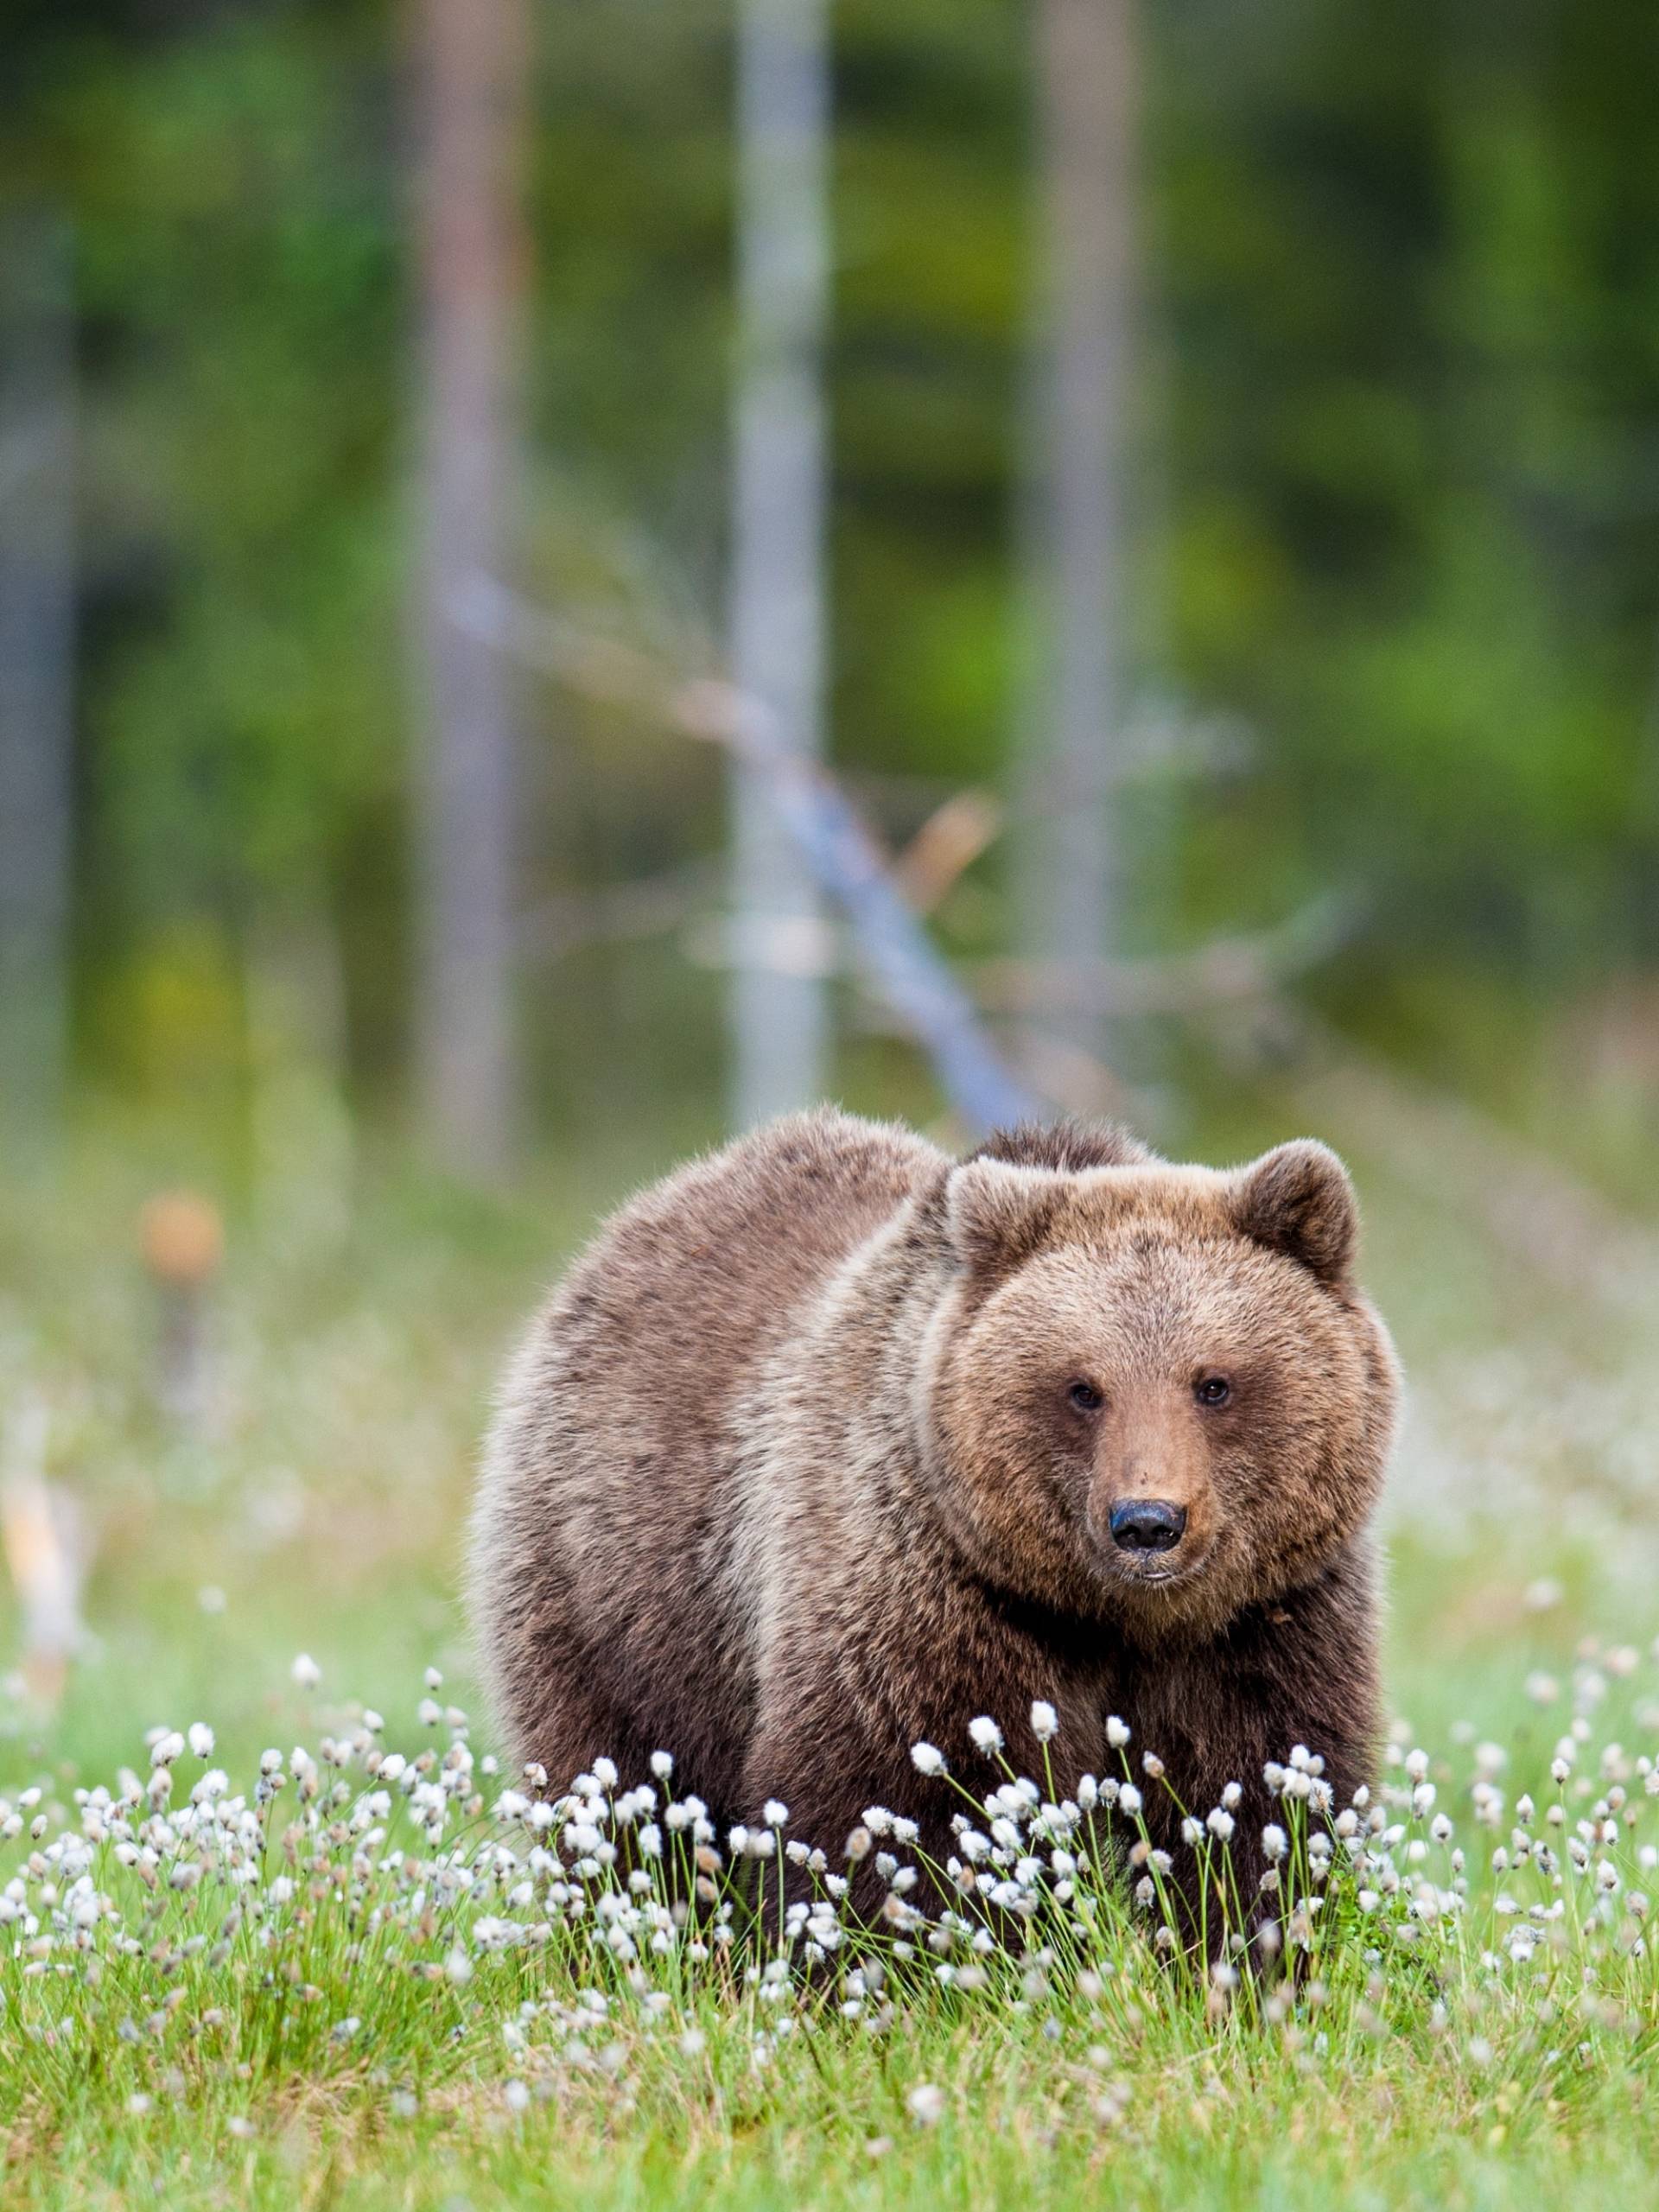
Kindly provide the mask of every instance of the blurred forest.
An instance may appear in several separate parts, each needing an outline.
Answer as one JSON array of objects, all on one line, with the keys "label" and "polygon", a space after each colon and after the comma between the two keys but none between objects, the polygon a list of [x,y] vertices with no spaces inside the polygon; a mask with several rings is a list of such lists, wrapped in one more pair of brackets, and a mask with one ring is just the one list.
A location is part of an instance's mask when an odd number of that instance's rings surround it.
[{"label": "blurred forest", "polygon": [[1352,1163],[1367,1211],[1367,1269],[1412,1383],[1390,1505],[1392,1689],[1421,1726],[1509,1709],[1526,1664],[1566,1677],[1589,1633],[1654,1634],[1659,1077],[1659,22],[1622,0],[1520,0],[1513,10],[1140,0],[14,0],[0,38],[0,1776],[35,1769],[50,1712],[64,1758],[106,1774],[151,1724],[200,1713],[254,1751],[296,1648],[387,1710],[432,1660],[467,1694],[454,1554],[486,1391],[537,1290],[625,1190],[774,1107],[825,1094],[959,1138],[1020,1103],[1125,1116],[1178,1157],[1237,1160],[1294,1133],[1327,1137]]},{"label": "blurred forest", "polygon": [[[966,841],[928,899],[929,924],[1044,1095],[1135,1113],[1172,1142],[1215,1084],[1346,1047],[1480,1108],[1636,1201],[1659,1124],[1659,170],[1651,147],[1659,21],[1623,0],[1522,0],[1512,10],[1176,0],[1108,7],[1134,105],[1112,220],[1133,243],[1112,493],[1111,716],[1083,832],[1109,841],[1116,1017],[1091,1041],[1020,1010],[1040,938],[1020,889],[1046,656],[1031,586],[1042,528],[1043,77],[1038,7],[997,0],[840,0],[831,22],[823,349],[823,743],[847,790],[895,852],[926,824]],[[421,1115],[420,547],[423,370],[419,59],[429,10],[357,0],[15,0],[0,81],[0,626],[13,956],[6,1088],[16,1098],[51,1080],[50,954],[16,955],[29,928],[67,946],[67,1081],[80,1108],[213,1132],[232,1173],[272,1128],[318,1169],[353,1120],[403,1128]],[[499,551],[518,598],[689,679],[726,661],[741,200],[734,10],[709,0],[579,0],[524,16],[521,225],[494,249],[517,349]],[[590,1143],[645,1117],[681,1143],[715,1134],[727,1110],[726,777],[720,757],[618,696],[515,663],[494,679],[513,737],[511,1000],[519,1129],[538,1145]],[[855,976],[836,983],[828,1087],[868,1108],[931,1111],[925,1071]],[[18,731],[64,728],[67,815],[22,809]]]}]

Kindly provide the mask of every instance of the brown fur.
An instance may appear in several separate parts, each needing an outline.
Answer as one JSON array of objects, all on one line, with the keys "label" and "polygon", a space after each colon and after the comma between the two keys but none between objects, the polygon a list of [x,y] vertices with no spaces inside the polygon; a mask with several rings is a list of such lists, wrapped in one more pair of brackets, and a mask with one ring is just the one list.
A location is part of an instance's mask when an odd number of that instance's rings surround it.
[{"label": "brown fur", "polygon": [[[1234,1173],[1161,1163],[1121,1131],[1015,1130],[958,1165],[908,1131],[828,1112],[782,1122],[683,1170],[621,1210],[537,1319],[512,1372],[489,1446],[473,1534],[473,1605],[493,1689],[512,1745],[561,1785],[604,1752],[635,1780],[659,1745],[722,1823],[781,1797],[793,1828],[834,1853],[868,1803],[912,1812],[939,1859],[951,1850],[950,1786],[914,1773],[909,1746],[927,1738],[974,1789],[994,1779],[966,1738],[974,1715],[997,1717],[1020,1770],[1039,1773],[1027,1718],[1036,1697],[1058,1707],[1057,1781],[1111,1770],[1103,1722],[1120,1714],[1200,1815],[1230,1779],[1245,1786],[1238,1837],[1249,1857],[1269,1808],[1261,1768],[1301,1742],[1320,1752],[1340,1797],[1366,1776],[1376,1732],[1376,1611],[1368,1529],[1392,1429],[1396,1377],[1387,1332],[1352,1281],[1356,1211],[1345,1173],[1321,1146],[1294,1143]],[[1171,1553],[1131,1556],[1111,1541],[1110,1507],[1135,1496],[1184,1506],[1186,1533]],[[1146,1789],[1148,1820],[1180,1861],[1177,1812],[1165,1791]],[[1230,1404],[1200,1406],[1193,1384],[1211,1373],[1231,1381]],[[1079,1412],[1067,1394],[1077,1379],[1099,1389],[1100,1409]]]}]

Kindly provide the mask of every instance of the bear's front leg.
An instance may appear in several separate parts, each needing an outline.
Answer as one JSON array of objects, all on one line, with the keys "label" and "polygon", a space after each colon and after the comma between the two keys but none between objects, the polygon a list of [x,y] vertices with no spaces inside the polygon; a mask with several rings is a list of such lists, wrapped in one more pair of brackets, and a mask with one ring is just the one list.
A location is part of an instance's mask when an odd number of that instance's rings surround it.
[{"label": "bear's front leg", "polygon": [[[848,1879],[854,1911],[866,1920],[880,1915],[888,1892],[887,1882],[876,1863],[878,1854],[889,1850],[904,1861],[912,1860],[917,1846],[896,1847],[888,1830],[877,1835],[864,1825],[867,1809],[915,1817],[899,1771],[853,1713],[816,1700],[792,1713],[764,1716],[746,1764],[742,1792],[747,1818],[757,1819],[770,1799],[787,1808],[787,1835],[820,1853],[826,1872]],[[810,1897],[822,1881],[810,1869],[785,1866],[785,1891],[791,1899]],[[943,1864],[942,1847],[951,1841],[945,1820],[923,1824],[919,1847]]]},{"label": "bear's front leg", "polygon": [[[1144,1780],[1145,1817],[1155,1844],[1170,1853],[1188,1925],[1181,1932],[1219,1956],[1234,1934],[1253,1940],[1282,1918],[1279,1891],[1262,1879],[1275,1864],[1263,1832],[1289,1827],[1286,1805],[1264,1778],[1269,1764],[1286,1767],[1299,1751],[1319,1767],[1308,1817],[1309,1832],[1336,1817],[1371,1776],[1381,1726],[1375,1608],[1369,1558],[1353,1554],[1333,1562],[1315,1583],[1241,1616],[1220,1638],[1147,1668],[1132,1713],[1136,1745],[1163,1761],[1165,1776]],[[1194,1848],[1181,1834],[1184,1816],[1205,1824],[1206,1851]]]},{"label": "bear's front leg", "polygon": [[[965,1813],[985,1825],[981,1800],[1004,1778],[1000,1762],[972,1745],[969,1726],[998,1686],[976,1673],[971,1681],[918,1680],[926,1697],[907,1694],[918,1687],[890,1663],[890,1655],[918,1643],[937,1662],[944,1638],[878,1622],[854,1631],[843,1621],[835,1641],[804,1641],[762,1675],[756,1732],[745,1762],[742,1794],[746,1818],[754,1819],[770,1797],[788,1808],[788,1834],[822,1852],[830,1871],[851,1880],[855,1910],[867,1918],[880,1912],[891,1891],[875,1860],[886,1853],[918,1872],[898,1890],[931,1913],[961,1898],[945,1869],[960,1847],[952,1820]],[[923,1742],[949,1747],[947,1775],[912,1758],[913,1747]],[[1010,1750],[1029,1766],[1035,1747],[1011,1731]],[[855,1853],[847,1847],[874,1808],[874,1833],[857,1835]],[[884,1813],[905,1824],[902,1840],[880,1817]],[[810,1876],[791,1885],[794,1894],[810,1891]]]}]

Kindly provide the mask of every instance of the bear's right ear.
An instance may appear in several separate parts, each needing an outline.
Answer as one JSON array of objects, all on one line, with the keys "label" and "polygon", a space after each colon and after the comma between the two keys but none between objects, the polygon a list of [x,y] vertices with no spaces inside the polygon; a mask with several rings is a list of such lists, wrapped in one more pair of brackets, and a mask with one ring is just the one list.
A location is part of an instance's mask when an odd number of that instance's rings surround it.
[{"label": "bear's right ear", "polygon": [[1068,1187],[1068,1178],[1051,1171],[978,1158],[955,1167],[945,1180],[944,1212],[948,1238],[960,1262],[976,1274],[987,1275],[1007,1272],[1034,1254],[1048,1236]]}]

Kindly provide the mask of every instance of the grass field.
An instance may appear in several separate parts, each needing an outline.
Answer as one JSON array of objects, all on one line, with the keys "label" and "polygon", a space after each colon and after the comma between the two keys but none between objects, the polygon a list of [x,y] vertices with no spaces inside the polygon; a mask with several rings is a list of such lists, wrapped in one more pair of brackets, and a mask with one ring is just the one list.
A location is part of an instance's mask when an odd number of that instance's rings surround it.
[{"label": "grass field", "polygon": [[[1650,2080],[1659,2012],[1643,1894],[1659,1888],[1659,1686],[1655,1416],[1643,1325],[1560,1297],[1447,1208],[1357,1161],[1370,1206],[1371,1271],[1414,1382],[1390,1516],[1392,1758],[1374,1800],[1325,1853],[1307,1840],[1331,1823],[1293,1796],[1282,1872],[1298,1973],[1225,1986],[1166,1955],[1096,1858],[1135,1841],[1122,1802],[1044,1816],[1011,1798],[1005,1865],[982,1862],[1026,1934],[1020,1956],[917,1926],[861,1937],[825,1904],[791,1947],[824,1949],[810,1975],[772,1973],[742,1929],[756,1902],[772,1927],[780,1837],[734,1870],[722,1837],[709,1915],[676,1926],[665,1874],[696,1833],[658,1807],[588,1806],[575,1876],[554,1865],[538,1813],[493,1770],[454,1593],[469,1455],[499,1352],[535,1291],[601,1206],[661,1160],[621,1154],[549,1177],[511,1209],[371,1178],[349,1229],[295,1224],[277,1204],[237,1222],[209,1325],[209,1408],[188,1431],[155,1405],[156,1309],[135,1254],[133,1218],[154,1178],[140,1147],[100,1146],[68,1167],[63,1188],[15,1187],[0,1198],[0,1414],[8,1471],[40,1459],[92,1537],[89,1647],[49,1714],[11,1677],[0,1700],[3,2200],[19,2202],[650,2206],[1516,2204],[1649,2193],[1659,2145]],[[606,1863],[617,1821],[661,1842]],[[1154,1788],[1132,1744],[1107,1782]],[[1219,1132],[1218,1154],[1283,1130]]]}]

